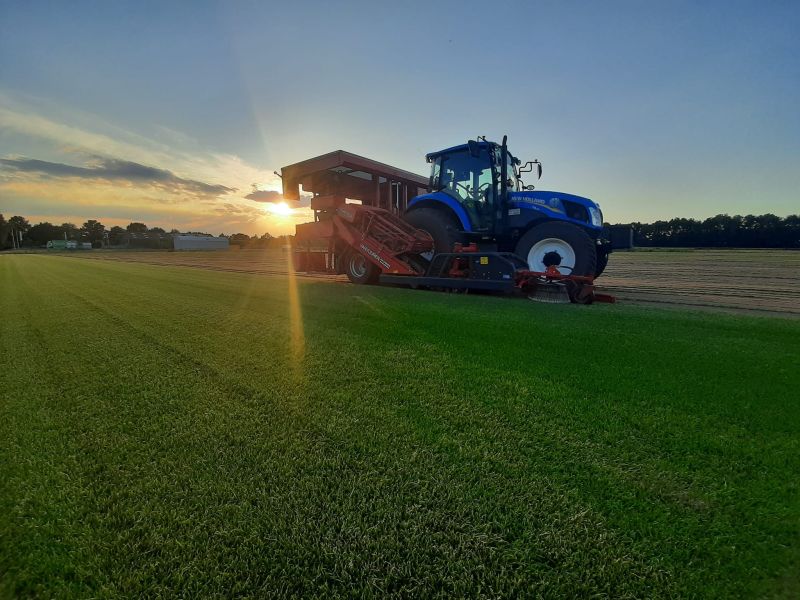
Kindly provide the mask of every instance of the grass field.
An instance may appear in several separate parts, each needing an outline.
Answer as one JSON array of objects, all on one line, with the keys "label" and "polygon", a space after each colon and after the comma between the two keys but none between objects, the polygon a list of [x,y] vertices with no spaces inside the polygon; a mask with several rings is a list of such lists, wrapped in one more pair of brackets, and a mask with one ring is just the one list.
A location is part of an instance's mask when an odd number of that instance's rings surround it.
[{"label": "grass field", "polygon": [[187,268],[33,255],[0,256],[1,361],[0,366],[0,588],[5,596],[92,596],[430,596],[797,597],[800,593],[800,321],[607,305],[544,305],[495,297],[451,295]]}]

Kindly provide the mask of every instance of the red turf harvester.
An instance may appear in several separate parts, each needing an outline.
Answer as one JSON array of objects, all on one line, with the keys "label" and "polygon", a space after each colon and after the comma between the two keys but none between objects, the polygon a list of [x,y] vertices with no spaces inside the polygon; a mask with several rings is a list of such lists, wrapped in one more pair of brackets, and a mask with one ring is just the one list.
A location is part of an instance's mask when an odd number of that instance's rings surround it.
[{"label": "red turf harvester", "polygon": [[594,279],[604,269],[611,246],[599,239],[602,221],[592,201],[563,193],[543,204],[540,199],[555,192],[532,192],[532,186],[521,186],[519,162],[508,154],[504,140],[502,146],[483,140],[428,155],[435,168],[430,179],[346,152],[338,151],[282,168],[283,192],[287,200],[299,199],[299,187],[314,194],[310,202],[316,220],[296,226],[295,267],[296,271],[343,273],[355,284],[381,283],[453,291],[483,290],[509,293],[518,291],[537,301],[588,303],[595,301],[614,302],[612,297],[595,292]]}]

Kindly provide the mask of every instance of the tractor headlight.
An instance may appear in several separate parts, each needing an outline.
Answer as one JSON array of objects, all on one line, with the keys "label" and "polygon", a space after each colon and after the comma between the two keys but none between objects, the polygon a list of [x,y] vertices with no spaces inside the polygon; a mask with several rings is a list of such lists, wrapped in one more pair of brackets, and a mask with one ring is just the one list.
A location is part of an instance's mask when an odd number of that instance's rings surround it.
[{"label": "tractor headlight", "polygon": [[602,213],[599,208],[593,207],[589,207],[588,209],[592,226],[598,227],[602,227],[603,220]]}]

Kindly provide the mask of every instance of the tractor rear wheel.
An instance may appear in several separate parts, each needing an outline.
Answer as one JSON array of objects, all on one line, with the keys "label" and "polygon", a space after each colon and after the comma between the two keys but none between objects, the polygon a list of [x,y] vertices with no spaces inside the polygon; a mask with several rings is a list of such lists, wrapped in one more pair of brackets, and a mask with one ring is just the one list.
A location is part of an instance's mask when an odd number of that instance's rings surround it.
[{"label": "tractor rear wheel", "polygon": [[536,226],[523,235],[516,247],[516,254],[528,262],[530,270],[540,272],[544,271],[550,266],[556,266],[563,275],[595,276],[597,264],[597,254],[595,241],[582,229],[572,224],[550,221]]},{"label": "tractor rear wheel", "polygon": [[379,268],[365,258],[362,254],[355,252],[350,252],[345,259],[345,272],[348,278],[352,283],[359,284],[372,284],[377,282],[381,272]]},{"label": "tractor rear wheel", "polygon": [[404,217],[405,221],[414,227],[425,231],[430,234],[434,241],[434,252],[422,255],[426,260],[430,260],[434,253],[452,252],[454,245],[458,240],[459,226],[452,217],[440,210],[429,208],[420,208],[407,213]]}]

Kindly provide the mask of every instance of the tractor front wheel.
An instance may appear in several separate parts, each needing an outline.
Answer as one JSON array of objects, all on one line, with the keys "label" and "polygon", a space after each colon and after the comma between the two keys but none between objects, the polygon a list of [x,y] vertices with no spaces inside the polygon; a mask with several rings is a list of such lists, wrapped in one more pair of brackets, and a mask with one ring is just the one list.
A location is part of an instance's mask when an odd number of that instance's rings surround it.
[{"label": "tractor front wheel", "polygon": [[555,266],[563,275],[595,276],[597,264],[597,254],[595,242],[584,230],[572,224],[559,222],[546,222],[536,226],[523,235],[516,247],[516,254],[527,261],[530,271],[544,272],[549,266]]}]

